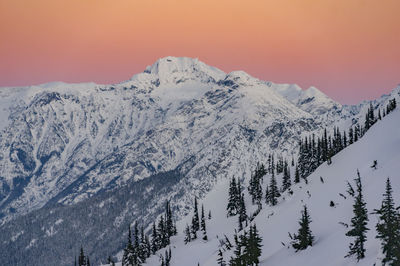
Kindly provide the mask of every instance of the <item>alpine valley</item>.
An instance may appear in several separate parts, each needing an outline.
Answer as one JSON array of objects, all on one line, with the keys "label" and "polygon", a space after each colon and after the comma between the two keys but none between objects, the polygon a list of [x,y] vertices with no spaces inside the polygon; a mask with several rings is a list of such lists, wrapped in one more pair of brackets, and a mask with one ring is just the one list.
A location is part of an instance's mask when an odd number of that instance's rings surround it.
[{"label": "alpine valley", "polygon": [[[126,81],[108,86],[91,83],[69,84],[58,82],[28,87],[0,88],[0,260],[2,265],[73,265],[82,247],[92,265],[123,261],[127,254],[128,228],[143,227],[143,238],[152,238],[153,221],[157,224],[161,217],[171,218],[176,232],[169,234],[167,243],[161,245],[135,265],[227,265],[254,265],[249,263],[232,264],[246,232],[253,236],[255,223],[262,244],[259,265],[352,265],[358,262],[352,255],[345,258],[351,239],[346,234],[350,227],[355,196],[347,193],[348,186],[356,188],[357,170],[361,178],[369,218],[365,258],[359,260],[358,265],[381,265],[384,258],[375,227],[378,217],[372,210],[380,208],[387,177],[391,180],[396,206],[400,204],[400,112],[395,106],[400,100],[400,86],[377,99],[354,105],[341,105],[314,87],[303,90],[295,84],[277,84],[255,78],[242,71],[227,73],[191,58],[165,57]],[[292,247],[290,241],[297,228],[303,205],[307,205],[312,221],[310,226],[314,237],[313,245],[301,251]],[[193,221],[193,206],[199,209],[202,203],[206,212],[207,237],[188,235],[184,232]],[[241,184],[239,196],[246,208],[244,217],[240,218],[239,207],[227,216],[228,193],[232,187],[232,180]],[[255,195],[255,181],[264,195],[273,178],[277,180],[280,194],[273,203],[270,192],[259,201]],[[304,169],[299,169],[306,157],[302,152],[315,146],[326,152]],[[133,238],[140,239],[137,230],[133,230]],[[297,171],[301,180],[294,181]],[[290,183],[282,181],[289,175]],[[310,156],[320,154],[313,151]],[[357,141],[352,138],[357,133]]]}]

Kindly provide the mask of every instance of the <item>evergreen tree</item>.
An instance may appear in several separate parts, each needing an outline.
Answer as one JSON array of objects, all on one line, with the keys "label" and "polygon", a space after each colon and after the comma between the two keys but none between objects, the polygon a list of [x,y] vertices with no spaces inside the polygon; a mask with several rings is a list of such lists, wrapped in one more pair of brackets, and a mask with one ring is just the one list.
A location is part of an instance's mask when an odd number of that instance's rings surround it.
[{"label": "evergreen tree", "polygon": [[232,216],[237,214],[237,209],[238,195],[236,181],[234,177],[233,176],[230,182],[228,199],[227,210],[227,217]]},{"label": "evergreen tree", "polygon": [[244,265],[258,265],[259,263],[259,258],[261,255],[261,250],[262,244],[261,246],[262,239],[259,234],[255,224],[252,226],[250,226],[249,236],[247,240],[246,242],[245,240],[245,245],[243,254],[244,260],[246,264]]},{"label": "evergreen tree", "polygon": [[186,244],[190,242],[191,240],[191,233],[189,225],[186,225],[185,231],[185,235],[184,242]]},{"label": "evergreen tree", "polygon": [[263,177],[266,173],[265,169],[263,164],[258,163],[256,168],[254,172],[251,176],[248,189],[250,195],[251,195],[253,204],[256,203],[261,206],[262,194],[262,188],[261,184],[263,180]]},{"label": "evergreen tree", "polygon": [[122,265],[125,266],[125,265],[128,266],[134,265],[134,248],[132,243],[131,230],[129,225],[128,232],[128,239],[126,247],[124,249],[122,261]]},{"label": "evergreen tree", "polygon": [[270,198],[269,192],[269,188],[270,187],[266,186],[265,199],[265,203],[268,204],[269,204]]},{"label": "evergreen tree", "polygon": [[135,222],[134,227],[134,234],[133,251],[133,264],[136,265],[140,265],[141,262],[139,256],[140,244],[139,237],[139,233],[138,226],[137,222]]},{"label": "evergreen tree", "polygon": [[278,203],[278,200],[277,200],[280,195],[277,185],[276,179],[275,178],[273,174],[270,180],[267,202],[271,205],[274,206]]},{"label": "evergreen tree", "polygon": [[392,187],[389,178],[387,178],[386,185],[386,189],[380,210],[375,210],[375,213],[379,215],[379,221],[376,226],[377,234],[376,238],[381,240],[382,249],[385,257],[382,261],[385,265],[387,263],[390,265],[400,265],[400,259],[399,255],[400,247],[400,215],[394,205],[394,201],[392,195]]},{"label": "evergreen tree", "polygon": [[282,187],[282,192],[284,192],[285,191],[291,187],[291,183],[290,170],[288,166],[287,162],[285,162],[283,174]]},{"label": "evergreen tree", "polygon": [[235,257],[231,257],[229,264],[229,265],[234,266],[242,266],[247,265],[244,259],[242,249],[246,246],[247,238],[247,233],[245,230],[242,235],[239,236],[239,239],[236,234],[235,237],[236,248],[234,251],[234,253]]},{"label": "evergreen tree", "polygon": [[174,226],[173,220],[173,216],[169,200],[166,201],[165,214],[165,223],[166,223],[165,227],[168,238],[174,235],[176,235],[176,229]]},{"label": "evergreen tree", "polygon": [[157,233],[159,238],[158,239],[158,246],[159,248],[163,248],[167,246],[169,243],[166,231],[165,224],[164,216],[161,216],[157,226]]},{"label": "evergreen tree", "polygon": [[198,210],[198,206],[197,197],[195,197],[194,204],[194,214],[192,218],[192,233],[193,237],[191,238],[196,239],[197,237],[197,232],[200,228],[200,223]]},{"label": "evergreen tree", "polygon": [[151,248],[152,253],[155,254],[156,251],[159,250],[160,246],[159,248],[159,238],[155,223],[156,222],[153,222],[152,231]]},{"label": "evergreen tree", "polygon": [[360,129],[359,125],[356,125],[354,131],[354,142],[357,142],[360,135]]},{"label": "evergreen tree", "polygon": [[170,266],[171,256],[172,258],[171,249],[170,247],[169,250],[165,250],[165,266]]},{"label": "evergreen tree", "polygon": [[192,219],[191,232],[191,238],[192,240],[197,239],[197,231],[194,225],[195,223],[194,219],[195,219],[193,215]]},{"label": "evergreen tree", "polygon": [[357,170],[357,176],[358,176],[355,180],[357,189],[357,193],[353,207],[354,216],[351,220],[351,229],[346,234],[346,236],[355,237],[354,242],[349,245],[350,250],[346,257],[350,256],[355,255],[358,261],[365,257],[365,249],[364,244],[366,241],[366,233],[369,229],[367,228],[368,216],[367,211],[366,204],[363,198],[362,189],[361,178],[359,173]]},{"label": "evergreen tree", "polygon": [[81,266],[86,266],[86,258],[84,254],[83,248],[81,245],[80,254],[78,258],[78,265]]},{"label": "evergreen tree", "polygon": [[145,262],[146,258],[150,256],[150,252],[148,255],[148,250],[147,246],[146,237],[144,232],[144,228],[145,227],[141,226],[140,231],[140,244],[138,250],[138,256],[141,262]]},{"label": "evergreen tree", "polygon": [[297,165],[296,164],[295,172],[295,176],[294,183],[299,183],[300,182],[300,178],[299,169]]},{"label": "evergreen tree", "polygon": [[202,203],[201,212],[201,230],[203,233],[203,240],[208,240],[206,229],[206,224],[204,212],[204,207]]},{"label": "evergreen tree", "polygon": [[239,228],[241,231],[242,227],[242,223],[247,221],[247,217],[245,204],[244,199],[244,194],[242,194],[240,198],[239,217]]},{"label": "evergreen tree", "polygon": [[200,227],[199,220],[198,206],[197,197],[195,197],[194,206],[194,223],[193,225],[196,229],[196,231],[199,230]]},{"label": "evergreen tree", "polygon": [[354,140],[353,132],[353,128],[351,126],[349,129],[349,145],[352,144],[353,144]]},{"label": "evergreen tree", "polygon": [[300,227],[297,234],[294,234],[293,240],[292,243],[293,248],[297,251],[306,249],[308,246],[312,246],[314,238],[311,231],[310,227],[311,219],[307,208],[305,204],[302,212],[302,216],[299,222]]}]

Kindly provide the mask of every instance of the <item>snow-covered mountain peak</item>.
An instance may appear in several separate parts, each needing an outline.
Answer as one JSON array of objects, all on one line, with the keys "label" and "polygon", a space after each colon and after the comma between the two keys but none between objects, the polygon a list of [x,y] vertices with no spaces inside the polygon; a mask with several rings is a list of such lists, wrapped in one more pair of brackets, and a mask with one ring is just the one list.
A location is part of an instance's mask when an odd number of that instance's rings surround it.
[{"label": "snow-covered mountain peak", "polygon": [[145,69],[144,73],[153,75],[158,78],[160,84],[173,83],[179,83],[192,78],[196,78],[206,82],[215,80],[214,81],[225,78],[226,73],[216,68],[210,66],[200,61],[196,58],[180,57],[175,57],[169,56],[162,58],[158,59],[153,65],[149,66]]},{"label": "snow-covered mountain peak", "polygon": [[320,115],[330,110],[334,110],[342,108],[341,104],[333,100],[326,95],[315,87],[311,86],[307,90],[303,90],[296,84],[274,84],[273,88],[281,95],[301,109],[307,112],[311,113],[315,115]]},{"label": "snow-covered mountain peak", "polygon": [[327,95],[323,93],[315,87],[313,86],[309,87],[306,91],[305,89],[305,94],[310,97],[327,97],[329,96],[325,96]]}]

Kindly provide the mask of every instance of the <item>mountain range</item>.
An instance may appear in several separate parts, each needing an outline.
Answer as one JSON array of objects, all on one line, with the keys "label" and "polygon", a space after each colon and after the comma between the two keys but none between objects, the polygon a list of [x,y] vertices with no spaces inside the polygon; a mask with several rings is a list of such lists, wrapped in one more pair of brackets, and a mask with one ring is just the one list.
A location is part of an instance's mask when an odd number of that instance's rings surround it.
[{"label": "mountain range", "polygon": [[[299,141],[305,136],[338,126],[343,130],[362,122],[371,102],[374,110],[383,109],[391,98],[400,98],[400,86],[374,101],[365,101],[357,105],[341,105],[314,87],[304,90],[294,84],[278,84],[257,79],[241,71],[227,73],[192,58],[165,57],[126,81],[110,85],[101,85],[92,83],[70,84],[56,82],[36,86],[0,89],[0,176],[0,211],[2,224],[0,231],[3,249],[13,245],[17,248],[26,248],[26,255],[22,259],[12,252],[3,252],[2,258],[10,257],[15,265],[24,265],[30,260],[34,266],[43,263],[36,255],[49,243],[60,248],[54,254],[64,253],[53,265],[68,265],[77,247],[85,243],[96,262],[121,250],[123,231],[134,220],[140,220],[147,226],[161,211],[166,199],[170,199],[178,218],[190,213],[194,195],[203,198],[221,181],[233,176],[248,178],[255,167],[255,162],[265,161],[270,153],[289,158],[297,158]],[[107,225],[98,223],[91,232],[87,223],[67,221],[69,215],[75,219],[90,213],[100,221],[107,217],[116,229],[103,232]],[[82,236],[78,241],[68,240],[68,248],[62,240],[72,228],[79,228],[74,236]],[[104,210],[103,205],[115,202],[115,210]],[[110,247],[103,247],[110,239],[114,241]],[[25,226],[30,227],[28,235]],[[96,245],[86,244],[96,241]]]}]

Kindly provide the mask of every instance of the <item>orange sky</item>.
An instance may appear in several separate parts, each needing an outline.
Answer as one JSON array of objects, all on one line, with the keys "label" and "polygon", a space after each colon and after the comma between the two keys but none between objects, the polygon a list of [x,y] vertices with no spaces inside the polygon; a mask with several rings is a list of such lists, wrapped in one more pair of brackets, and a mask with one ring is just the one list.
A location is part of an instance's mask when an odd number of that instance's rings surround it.
[{"label": "orange sky", "polygon": [[181,0],[0,0],[0,86],[30,85],[58,80],[70,82],[95,81],[101,83],[110,83],[125,80],[159,58],[167,55],[196,57],[208,64],[216,66],[227,72],[240,69],[262,79],[276,82],[297,83],[304,88],[313,85],[339,101],[349,103],[376,97],[396,86],[400,81],[400,0],[248,0],[244,1],[234,0]]}]

